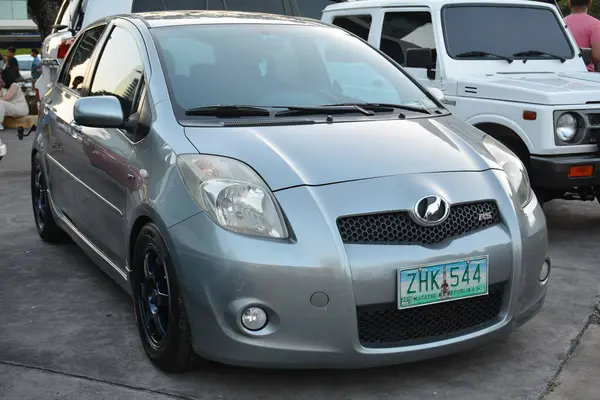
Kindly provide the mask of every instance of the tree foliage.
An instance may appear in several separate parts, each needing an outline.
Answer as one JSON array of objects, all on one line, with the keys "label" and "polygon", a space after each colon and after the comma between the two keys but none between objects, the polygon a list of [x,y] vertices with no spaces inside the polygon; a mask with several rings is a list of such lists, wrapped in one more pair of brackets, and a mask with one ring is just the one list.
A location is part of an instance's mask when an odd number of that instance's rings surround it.
[{"label": "tree foliage", "polygon": [[[592,0],[592,5],[588,12],[589,12],[589,14],[595,17],[600,19],[600,0]],[[568,6],[568,0],[559,0],[559,5],[561,9],[564,16],[566,16],[570,14],[570,10]]]},{"label": "tree foliage", "polygon": [[42,40],[50,33],[60,7],[62,0],[27,0],[28,13],[36,24],[41,35]]}]

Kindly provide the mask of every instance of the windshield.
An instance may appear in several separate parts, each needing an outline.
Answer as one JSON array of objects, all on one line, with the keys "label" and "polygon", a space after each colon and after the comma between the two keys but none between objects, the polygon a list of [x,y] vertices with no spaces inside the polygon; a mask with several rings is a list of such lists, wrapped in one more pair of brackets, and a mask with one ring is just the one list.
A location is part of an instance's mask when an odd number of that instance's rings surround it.
[{"label": "windshield", "polygon": [[369,103],[410,104],[428,108],[437,108],[436,104],[400,70],[368,45],[343,30],[326,27],[289,25],[245,24],[221,24],[166,27],[152,30],[156,41],[175,111],[179,117],[184,115],[187,109],[218,105],[238,105],[268,107],[285,106],[314,106],[347,103]]},{"label": "windshield", "polygon": [[[574,57],[574,52],[560,23],[554,12],[548,9],[534,6],[470,5],[446,6],[442,11],[444,33],[448,53],[450,57],[454,58],[458,55],[475,51],[492,53],[506,57],[517,58],[529,58],[548,59],[547,55],[529,56],[514,56],[514,54],[533,50],[569,59]],[[460,57],[460,59],[486,59],[486,57],[471,56],[473,57]]]}]

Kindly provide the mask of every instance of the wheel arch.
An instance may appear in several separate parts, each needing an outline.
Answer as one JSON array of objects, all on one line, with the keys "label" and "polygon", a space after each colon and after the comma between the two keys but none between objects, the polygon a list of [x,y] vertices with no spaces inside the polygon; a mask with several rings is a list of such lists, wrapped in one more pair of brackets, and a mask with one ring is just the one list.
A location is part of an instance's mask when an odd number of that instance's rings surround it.
[{"label": "wheel arch", "polygon": [[473,125],[476,126],[475,127],[488,134],[504,144],[514,152],[521,160],[525,165],[529,164],[530,149],[523,137],[510,127],[496,122],[480,122]]},{"label": "wheel arch", "polygon": [[130,217],[131,224],[127,236],[127,261],[129,277],[131,278],[133,256],[137,237],[144,226],[148,224],[152,224],[156,225],[165,242],[171,258],[175,258],[175,255],[172,250],[173,246],[168,233],[168,227],[157,212],[147,204],[141,204]]}]

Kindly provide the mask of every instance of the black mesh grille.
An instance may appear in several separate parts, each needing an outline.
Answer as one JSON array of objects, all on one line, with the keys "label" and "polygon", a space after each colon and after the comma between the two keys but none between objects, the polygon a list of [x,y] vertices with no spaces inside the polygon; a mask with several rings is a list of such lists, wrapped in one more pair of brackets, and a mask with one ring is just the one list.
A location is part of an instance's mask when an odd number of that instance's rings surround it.
[{"label": "black mesh grille", "polygon": [[588,120],[591,126],[592,125],[600,125],[600,114],[588,114]]},{"label": "black mesh grille", "polygon": [[459,335],[464,332],[481,329],[496,322],[502,306],[505,282],[488,286],[488,295],[459,300],[402,310],[398,310],[396,303],[391,303],[357,307],[358,332],[361,344],[365,347],[394,347],[420,343],[425,343]]},{"label": "black mesh grille", "polygon": [[353,244],[435,244],[456,236],[470,232],[499,223],[500,218],[499,211],[495,201],[474,203],[452,206],[448,218],[440,225],[429,227],[422,226],[413,221],[407,212],[397,212],[341,217],[337,219],[337,225],[344,243]]}]

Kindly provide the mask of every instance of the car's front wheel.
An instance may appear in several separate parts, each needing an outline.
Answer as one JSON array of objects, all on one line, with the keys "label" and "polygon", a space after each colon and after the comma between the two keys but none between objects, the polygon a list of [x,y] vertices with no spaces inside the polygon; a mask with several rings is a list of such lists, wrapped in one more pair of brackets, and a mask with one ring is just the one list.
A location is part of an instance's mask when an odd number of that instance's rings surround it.
[{"label": "car's front wheel", "polygon": [[191,334],[186,312],[176,275],[171,262],[165,242],[156,225],[147,223],[140,232],[136,240],[132,262],[133,271],[132,280],[136,319],[140,336],[145,352],[152,362],[160,369],[166,372],[182,372],[193,367],[197,357],[192,347]]},{"label": "car's front wheel", "polygon": [[67,235],[56,223],[50,205],[48,189],[46,178],[41,163],[39,153],[36,153],[32,159],[31,178],[31,195],[34,219],[38,234],[45,241],[51,243],[64,243],[70,241]]}]

